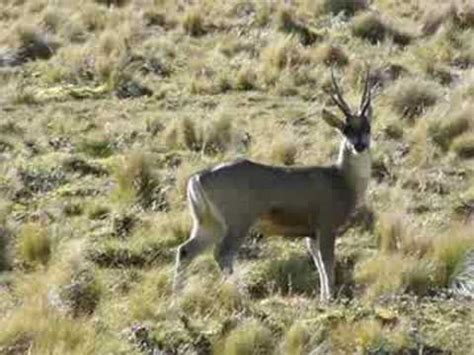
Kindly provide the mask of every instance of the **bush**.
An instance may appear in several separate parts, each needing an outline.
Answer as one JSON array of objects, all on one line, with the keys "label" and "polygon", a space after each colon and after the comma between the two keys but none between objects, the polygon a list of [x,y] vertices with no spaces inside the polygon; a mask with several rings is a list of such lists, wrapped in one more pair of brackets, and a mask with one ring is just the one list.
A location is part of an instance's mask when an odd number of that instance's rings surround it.
[{"label": "bush", "polygon": [[21,261],[27,265],[31,266],[40,265],[46,265],[50,259],[52,247],[52,243],[47,229],[38,223],[26,223],[21,228],[18,237],[18,255]]}]

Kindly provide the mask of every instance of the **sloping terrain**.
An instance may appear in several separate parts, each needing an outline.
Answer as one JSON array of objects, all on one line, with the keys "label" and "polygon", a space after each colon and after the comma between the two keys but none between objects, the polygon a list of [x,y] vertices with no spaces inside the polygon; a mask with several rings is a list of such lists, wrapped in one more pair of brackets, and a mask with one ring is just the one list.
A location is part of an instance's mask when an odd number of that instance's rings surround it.
[{"label": "sloping terrain", "polygon": [[[374,0],[257,1],[89,0],[2,0],[0,15],[0,354],[347,354],[470,354],[473,348],[474,318],[474,6],[470,1]],[[334,68],[347,100],[356,108],[359,102],[367,66],[371,68],[370,82],[377,85],[374,112],[373,174],[365,208],[357,213],[350,228],[336,242],[338,290],[334,303],[320,304],[317,273],[301,241],[252,235],[241,249],[234,279],[224,281],[210,253],[193,262],[185,290],[178,297],[171,294],[175,247],[188,238],[191,221],[185,203],[186,178],[199,169],[243,156],[267,163],[283,165],[328,164],[336,159],[339,136],[319,119],[322,106],[335,110],[323,89],[330,85],[330,67]]]}]

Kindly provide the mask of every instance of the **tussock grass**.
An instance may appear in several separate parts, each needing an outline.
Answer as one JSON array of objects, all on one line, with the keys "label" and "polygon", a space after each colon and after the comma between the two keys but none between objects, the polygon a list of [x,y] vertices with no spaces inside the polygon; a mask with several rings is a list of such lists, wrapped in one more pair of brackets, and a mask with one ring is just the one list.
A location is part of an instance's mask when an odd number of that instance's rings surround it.
[{"label": "tussock grass", "polygon": [[293,36],[279,36],[262,50],[261,55],[262,70],[263,79],[266,84],[270,84],[275,83],[281,71],[286,67],[291,68],[307,62],[309,61],[309,55],[302,49],[300,45]]},{"label": "tussock grass", "polygon": [[332,45],[320,45],[315,51],[314,56],[317,62],[323,63],[327,66],[332,66],[336,65],[341,67],[346,65],[349,63],[349,59],[345,51],[340,47]]},{"label": "tussock grass", "polygon": [[196,151],[200,150],[203,144],[202,133],[196,126],[195,122],[191,119],[186,117],[181,122],[180,133],[183,144],[184,143],[185,147],[191,150]]},{"label": "tussock grass", "polygon": [[160,311],[162,306],[166,306],[168,301],[168,297],[171,296],[172,284],[172,270],[168,269],[157,271],[148,272],[145,276],[144,279],[135,289],[131,291],[128,302],[128,309],[132,317],[138,321],[145,320],[155,317]]},{"label": "tussock grass", "polygon": [[397,29],[385,19],[374,13],[366,13],[360,15],[353,20],[352,27],[352,31],[353,35],[367,40],[373,44],[376,44],[388,39],[392,40],[396,44],[404,46],[409,44],[413,37],[409,34]]},{"label": "tussock grass", "polygon": [[62,286],[59,292],[59,296],[61,300],[68,308],[73,317],[83,316],[92,314],[95,310],[99,302],[102,291],[101,286],[90,269],[84,269],[76,272],[72,277],[69,283]]},{"label": "tussock grass", "polygon": [[113,145],[111,141],[106,137],[96,136],[97,137],[92,137],[84,139],[78,144],[78,151],[83,153],[91,157],[96,158],[105,158],[110,157],[113,153]]},{"label": "tussock grass", "polygon": [[213,119],[211,119],[208,126],[204,131],[204,151],[212,154],[225,152],[228,149],[233,145],[234,138],[233,125],[233,119],[232,114],[226,112],[225,108],[223,108],[215,113]]},{"label": "tussock grass", "polygon": [[455,277],[457,273],[462,272],[461,267],[465,257],[470,251],[474,249],[474,233],[471,227],[467,226],[465,227],[458,227],[448,232],[435,237],[433,241],[432,252],[433,259],[440,263],[439,282],[441,286],[448,286],[450,281]]},{"label": "tussock grass", "polygon": [[116,7],[122,7],[130,3],[130,0],[94,0],[96,3],[108,6],[109,7],[113,6]]},{"label": "tussock grass", "polygon": [[474,133],[470,132],[472,133],[467,133],[460,136],[455,139],[452,144],[452,150],[461,158],[466,158],[466,159],[474,157]]},{"label": "tussock grass", "polygon": [[236,329],[232,330],[220,347],[214,350],[214,354],[223,353],[231,355],[246,354],[256,354],[260,355],[273,353],[274,347],[271,332],[266,327],[256,320],[252,320],[242,324]]},{"label": "tussock grass", "polygon": [[415,257],[398,253],[393,253],[386,255],[378,255],[363,262],[357,265],[354,276],[356,282],[366,285],[366,297],[370,299],[383,295],[398,294],[411,291],[422,295],[429,291],[430,288],[435,285],[435,274],[436,268],[432,263],[426,262],[421,262]]},{"label": "tussock grass", "polygon": [[289,139],[277,139],[273,141],[273,142],[270,148],[270,153],[269,157],[271,161],[278,164],[289,165],[294,165],[297,157],[298,150],[295,142]]},{"label": "tussock grass", "polygon": [[191,7],[186,10],[181,19],[181,22],[184,32],[192,36],[198,36],[202,35],[206,33],[206,28],[204,19],[202,13],[202,8],[196,7]]},{"label": "tussock grass", "polygon": [[474,247],[474,235],[467,227],[453,226],[449,231],[430,238],[424,237],[415,229],[410,230],[403,227],[407,220],[400,215],[395,216],[391,214],[383,217],[378,224],[381,252],[374,256],[363,261],[356,266],[355,275],[355,280],[367,286],[366,291],[367,297],[373,298],[381,295],[408,292],[412,292],[419,295],[423,295],[435,288],[449,287],[449,283],[460,269],[465,257]]},{"label": "tussock grass", "polygon": [[38,223],[31,222],[23,225],[20,230],[17,241],[17,255],[20,261],[30,266],[43,265],[43,266],[47,264],[51,256],[52,250],[52,242],[47,228]]},{"label": "tussock grass", "polygon": [[0,222],[0,271],[7,270],[10,266],[11,261],[10,258],[9,252],[10,234],[6,228],[1,225],[4,224]]},{"label": "tussock grass", "polygon": [[392,86],[387,94],[392,106],[397,113],[411,120],[424,113],[426,109],[434,105],[441,95],[439,87],[435,83],[421,80],[409,79],[405,79],[397,82]]},{"label": "tussock grass", "polygon": [[425,35],[431,35],[435,33],[444,25],[462,29],[474,27],[474,5],[466,1],[461,1],[459,2],[451,2],[446,4],[429,7],[422,20],[423,24],[422,31]]},{"label": "tussock grass", "polygon": [[317,41],[320,37],[316,32],[304,24],[297,17],[292,8],[283,6],[279,8],[276,16],[276,20],[278,28],[281,31],[294,34],[298,36],[301,44],[305,45],[310,45]]},{"label": "tussock grass", "polygon": [[144,154],[140,153],[132,153],[124,158],[115,171],[115,176],[117,183],[117,188],[115,191],[115,196],[120,201],[127,203],[135,203],[145,209],[149,208],[158,209],[163,207],[164,202],[161,196],[160,185],[157,175],[151,168],[151,164]]},{"label": "tussock grass", "polygon": [[323,326],[318,325],[314,325],[309,322],[300,321],[296,321],[289,328],[286,332],[284,338],[283,342],[281,346],[281,350],[286,354],[291,355],[297,355],[306,353],[310,351],[314,350],[314,345],[320,340]]},{"label": "tussock grass", "polygon": [[245,281],[250,293],[256,297],[260,297],[265,296],[274,292],[279,292],[285,294],[293,294],[312,295],[316,294],[317,277],[317,271],[312,261],[308,256],[295,252],[289,252],[276,260],[270,261],[266,260],[252,265],[245,277]]},{"label": "tussock grass", "polygon": [[455,138],[469,130],[474,124],[474,117],[472,113],[472,107],[466,107],[445,115],[440,113],[441,116],[437,117],[433,120],[430,121],[429,128],[429,133],[434,142],[445,150],[448,150],[452,142]]},{"label": "tussock grass", "polygon": [[343,353],[356,351],[361,353],[382,352],[396,352],[406,348],[410,342],[407,330],[403,326],[389,327],[384,327],[381,322],[374,319],[367,319],[350,323],[340,323],[331,330],[332,347]]},{"label": "tussock grass", "polygon": [[254,69],[249,66],[247,66],[239,69],[236,75],[235,84],[235,89],[245,91],[250,90],[254,90],[258,88],[258,78],[257,73]]},{"label": "tussock grass", "polygon": [[337,14],[343,11],[347,15],[352,15],[358,11],[365,10],[368,6],[368,1],[364,0],[324,0],[323,4],[325,10],[334,13],[332,14]]}]

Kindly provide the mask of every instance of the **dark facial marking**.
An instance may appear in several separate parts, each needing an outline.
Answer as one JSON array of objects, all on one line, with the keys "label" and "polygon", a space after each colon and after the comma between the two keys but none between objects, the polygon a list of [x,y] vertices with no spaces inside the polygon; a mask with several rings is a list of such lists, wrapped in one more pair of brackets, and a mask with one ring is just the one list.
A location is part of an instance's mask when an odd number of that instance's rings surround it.
[{"label": "dark facial marking", "polygon": [[357,152],[361,152],[368,148],[370,144],[370,132],[371,128],[369,123],[367,119],[363,118],[356,117],[347,120],[344,128],[343,133],[349,141],[354,147]]}]

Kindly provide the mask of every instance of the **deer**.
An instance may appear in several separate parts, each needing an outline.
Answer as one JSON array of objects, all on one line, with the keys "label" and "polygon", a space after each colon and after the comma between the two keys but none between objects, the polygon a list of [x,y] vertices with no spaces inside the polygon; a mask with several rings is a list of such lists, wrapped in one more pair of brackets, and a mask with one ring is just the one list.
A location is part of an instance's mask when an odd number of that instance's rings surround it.
[{"label": "deer", "polygon": [[369,83],[369,69],[366,76],[359,110],[354,113],[344,99],[332,69],[331,73],[332,87],[324,91],[343,115],[343,119],[324,106],[321,112],[322,119],[340,133],[341,138],[338,157],[334,164],[326,166],[300,166],[293,167],[268,165],[244,159],[222,164],[196,173],[189,178],[187,186],[187,200],[193,223],[189,239],[177,248],[173,288],[176,293],[184,287],[183,274],[186,267],[195,257],[211,246],[215,246],[214,256],[221,271],[226,275],[232,275],[234,261],[239,247],[250,230],[258,229],[265,235],[278,235],[286,237],[301,237],[305,239],[307,248],[319,274],[320,302],[330,301],[333,296],[335,284],[335,240],[341,228],[347,224],[351,216],[358,206],[363,204],[371,175],[371,158],[370,154],[372,109],[371,99],[372,87]]}]

